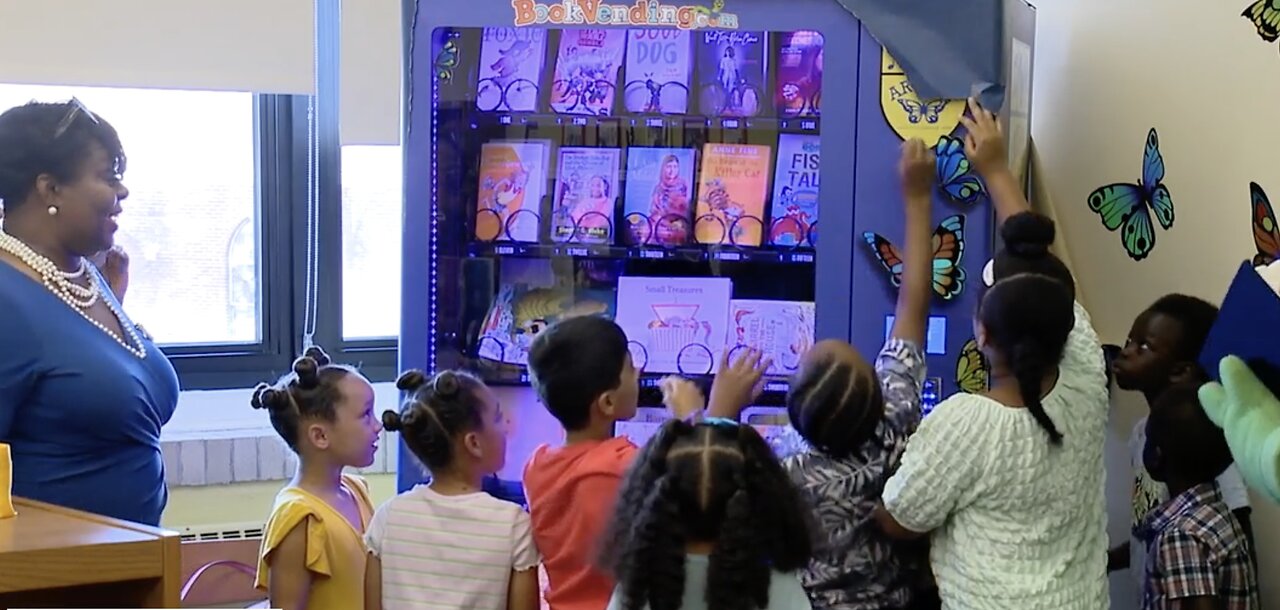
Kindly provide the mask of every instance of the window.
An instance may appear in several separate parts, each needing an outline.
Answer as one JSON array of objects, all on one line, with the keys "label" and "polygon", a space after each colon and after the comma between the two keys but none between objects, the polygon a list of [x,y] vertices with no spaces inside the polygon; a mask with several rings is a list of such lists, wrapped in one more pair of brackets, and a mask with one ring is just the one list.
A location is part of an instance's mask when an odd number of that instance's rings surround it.
[{"label": "window", "polygon": [[124,308],[163,345],[253,344],[262,340],[261,296],[254,97],[251,93],[9,85],[0,85],[0,111],[35,100],[60,101],[75,97],[118,130],[129,161],[124,183],[130,188],[116,240],[130,256],[130,285]]},{"label": "window", "polygon": [[402,195],[402,154],[400,146],[382,145],[348,145],[341,148],[342,217],[342,335],[346,341],[393,338],[400,334],[400,315]]}]

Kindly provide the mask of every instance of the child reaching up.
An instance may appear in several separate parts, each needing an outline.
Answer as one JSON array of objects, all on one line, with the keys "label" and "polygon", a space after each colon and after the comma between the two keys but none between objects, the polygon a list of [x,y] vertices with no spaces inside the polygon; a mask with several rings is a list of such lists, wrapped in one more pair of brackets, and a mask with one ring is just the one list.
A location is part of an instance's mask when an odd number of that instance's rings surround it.
[{"label": "child reaching up", "polygon": [[641,452],[624,482],[609,532],[604,541],[604,564],[617,576],[617,584],[607,610],[801,610],[811,606],[794,573],[808,562],[811,546],[807,522],[808,512],[769,446],[753,428],[728,419],[710,418],[698,424],[669,420]]},{"label": "child reaching up", "polygon": [[260,384],[253,394],[252,407],[267,410],[273,427],[298,458],[298,467],[291,481],[278,494],[262,540],[255,585],[268,592],[271,607],[287,610],[350,610],[364,605],[364,576],[366,557],[363,533],[373,510],[366,483],[358,477],[342,473],[345,467],[367,467],[373,462],[382,426],[373,415],[374,393],[368,381],[352,368],[333,364],[321,349],[313,347],[293,363],[293,370],[274,385]]},{"label": "child reaching up", "polygon": [[1146,515],[1136,530],[1148,558],[1143,577],[1141,610],[1255,610],[1260,608],[1257,580],[1244,530],[1225,501],[1217,480],[1233,461],[1224,434],[1204,413],[1193,385],[1170,388],[1157,399],[1147,420],[1143,463],[1153,479],[1167,485],[1170,498]]},{"label": "child reaching up", "polygon": [[533,541],[529,517],[518,505],[494,498],[482,490],[486,476],[501,469],[505,461],[507,418],[496,397],[480,380],[464,372],[444,371],[429,379],[417,370],[401,374],[396,387],[410,395],[399,411],[385,411],[382,419],[387,430],[400,432],[406,445],[430,471],[431,481],[394,497],[376,511],[366,534],[369,552],[365,610],[392,610],[426,608],[448,608],[484,610],[535,610],[539,604],[537,569],[539,557]]},{"label": "child reaching up", "polygon": [[872,519],[886,479],[896,469],[908,439],[920,422],[922,385],[926,373],[923,346],[931,290],[932,240],[931,201],[936,162],[923,141],[915,139],[904,142],[899,166],[904,202],[906,232],[903,275],[891,334],[872,366],[852,346],[840,341],[822,341],[805,355],[786,399],[792,428],[805,442],[789,443],[796,451],[782,462],[818,519],[825,540],[800,578],[815,608],[906,608],[912,603],[924,556],[885,536]]}]

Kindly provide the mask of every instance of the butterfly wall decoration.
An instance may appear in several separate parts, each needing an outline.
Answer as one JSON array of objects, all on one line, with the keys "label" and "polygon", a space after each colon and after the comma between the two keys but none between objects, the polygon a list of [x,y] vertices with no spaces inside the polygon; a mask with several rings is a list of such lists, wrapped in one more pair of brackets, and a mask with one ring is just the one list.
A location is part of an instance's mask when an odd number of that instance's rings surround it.
[{"label": "butterfly wall decoration", "polygon": [[[964,231],[965,217],[961,215],[953,215],[943,220],[936,228],[932,238],[933,253],[932,270],[932,288],[934,293],[946,300],[954,298],[964,290],[965,272],[961,265],[961,261],[964,250]],[[868,231],[863,234],[865,240],[888,275],[893,286],[900,287],[904,268],[904,262],[898,248],[878,233]]]},{"label": "butterfly wall decoration", "polygon": [[971,205],[977,203],[986,191],[984,185],[975,172],[965,154],[963,140],[944,135],[940,137],[934,148],[936,160],[938,187],[951,199],[957,202]]},{"label": "butterfly wall decoration", "polygon": [[957,387],[963,392],[973,394],[985,392],[989,386],[989,366],[975,339],[970,338],[964,345],[957,358],[956,371],[956,379]]},{"label": "butterfly wall decoration", "polygon": [[1165,176],[1165,165],[1160,151],[1157,132],[1153,127],[1148,134],[1144,150],[1142,174],[1137,184],[1127,183],[1114,183],[1097,188],[1087,198],[1089,208],[1099,216],[1105,228],[1110,231],[1120,230],[1121,243],[1129,257],[1135,261],[1140,261],[1147,257],[1154,247],[1156,236],[1151,217],[1153,211],[1157,221],[1164,230],[1171,229],[1175,219],[1175,210],[1169,189],[1162,182]]},{"label": "butterfly wall decoration", "polygon": [[1250,182],[1251,202],[1251,223],[1255,247],[1257,251],[1253,259],[1253,266],[1263,266],[1271,264],[1280,258],[1280,228],[1270,201],[1260,185]]},{"label": "butterfly wall decoration", "polygon": [[1280,0],[1257,0],[1247,7],[1242,15],[1250,20],[1256,28],[1258,34],[1265,42],[1272,43],[1280,39]]}]

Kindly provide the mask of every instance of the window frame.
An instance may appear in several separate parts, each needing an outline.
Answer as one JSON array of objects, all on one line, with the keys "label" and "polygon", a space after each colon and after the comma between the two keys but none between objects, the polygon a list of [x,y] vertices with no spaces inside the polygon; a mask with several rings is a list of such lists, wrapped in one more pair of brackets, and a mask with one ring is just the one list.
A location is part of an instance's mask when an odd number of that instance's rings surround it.
[{"label": "window frame", "polygon": [[307,293],[309,121],[315,120],[317,213],[316,249],[316,318],[311,342],[324,348],[336,362],[357,366],[373,382],[391,381],[397,376],[398,338],[347,341],[342,330],[342,214],[341,147],[338,104],[341,0],[316,0],[316,97],[296,95],[255,95],[256,220],[258,249],[261,341],[250,344],[163,345],[162,349],[177,370],[183,390],[246,389],[287,372],[293,359],[302,351]]}]

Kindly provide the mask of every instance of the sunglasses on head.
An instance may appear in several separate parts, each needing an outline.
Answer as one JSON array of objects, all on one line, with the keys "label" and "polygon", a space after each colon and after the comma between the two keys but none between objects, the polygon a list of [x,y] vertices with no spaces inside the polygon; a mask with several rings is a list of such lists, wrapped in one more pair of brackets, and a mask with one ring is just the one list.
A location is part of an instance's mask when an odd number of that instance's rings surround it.
[{"label": "sunglasses on head", "polygon": [[86,117],[95,124],[99,124],[99,119],[77,98],[73,97],[66,103],[69,107],[66,114],[59,123],[53,135],[53,139],[57,139],[66,133],[75,122],[78,117],[82,116]]}]

